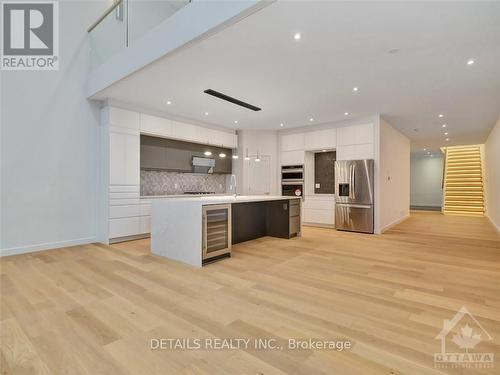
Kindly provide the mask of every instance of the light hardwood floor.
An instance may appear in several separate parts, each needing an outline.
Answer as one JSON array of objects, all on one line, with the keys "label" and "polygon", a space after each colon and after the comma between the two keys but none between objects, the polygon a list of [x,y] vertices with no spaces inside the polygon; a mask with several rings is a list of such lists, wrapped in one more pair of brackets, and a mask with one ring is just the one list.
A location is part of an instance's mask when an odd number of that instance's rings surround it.
[{"label": "light hardwood floor", "polygon": [[[232,258],[197,269],[150,255],[148,239],[109,246],[90,245],[1,258],[1,374],[357,374],[500,374],[500,238],[486,218],[446,216],[437,213],[413,212],[411,218],[381,236],[373,236],[306,227],[302,238],[287,240],[264,238],[235,246]],[[493,339],[481,342],[474,351],[491,352],[497,356],[495,369],[436,369],[432,353],[439,352],[440,344],[435,338],[442,328],[443,319],[450,319],[462,305],[469,309]],[[340,352],[324,350],[150,350],[151,338],[200,338],[286,338],[347,339],[352,340],[353,350]]]}]

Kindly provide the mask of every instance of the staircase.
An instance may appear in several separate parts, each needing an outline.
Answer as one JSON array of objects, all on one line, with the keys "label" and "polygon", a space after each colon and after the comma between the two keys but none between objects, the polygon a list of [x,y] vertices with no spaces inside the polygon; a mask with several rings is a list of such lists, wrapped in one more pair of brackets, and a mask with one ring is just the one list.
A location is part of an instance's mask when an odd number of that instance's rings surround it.
[{"label": "staircase", "polygon": [[447,215],[483,216],[485,211],[481,154],[481,145],[473,145],[471,146],[450,147],[446,148],[446,156],[444,180],[444,198],[443,213]]}]

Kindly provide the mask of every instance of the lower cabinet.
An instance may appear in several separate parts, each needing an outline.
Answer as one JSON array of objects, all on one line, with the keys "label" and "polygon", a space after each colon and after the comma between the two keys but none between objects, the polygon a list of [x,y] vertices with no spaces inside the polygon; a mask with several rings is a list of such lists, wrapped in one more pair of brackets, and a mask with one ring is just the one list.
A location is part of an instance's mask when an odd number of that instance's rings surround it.
[{"label": "lower cabinet", "polygon": [[146,235],[150,233],[151,201],[140,199],[139,185],[112,185],[109,189],[109,218],[108,237],[110,241],[115,242],[128,238],[132,236]]},{"label": "lower cabinet", "polygon": [[304,202],[303,207],[303,214],[302,221],[307,224],[313,224],[333,226],[335,223],[335,202],[333,196],[324,197],[320,196],[306,196]]}]

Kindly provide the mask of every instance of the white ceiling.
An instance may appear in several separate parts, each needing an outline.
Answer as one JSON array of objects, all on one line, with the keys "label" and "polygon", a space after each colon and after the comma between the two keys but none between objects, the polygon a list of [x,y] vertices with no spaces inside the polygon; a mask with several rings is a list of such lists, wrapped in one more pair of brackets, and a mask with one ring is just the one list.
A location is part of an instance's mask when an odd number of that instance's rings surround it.
[{"label": "white ceiling", "polygon": [[[199,122],[238,129],[280,129],[280,122],[285,124],[284,129],[347,119],[343,112],[350,112],[349,117],[360,117],[380,113],[395,127],[411,138],[414,151],[426,148],[436,150],[443,145],[483,143],[500,113],[500,2],[378,2],[278,1],[219,32],[159,60],[99,93],[98,98],[108,98]],[[262,108],[261,112],[254,112],[202,93],[208,87]],[[444,142],[442,123],[447,123],[450,141]],[[294,32],[300,32],[302,37],[299,41],[293,39]],[[475,59],[474,65],[466,65],[469,59]],[[358,93],[351,90],[359,86]]]}]

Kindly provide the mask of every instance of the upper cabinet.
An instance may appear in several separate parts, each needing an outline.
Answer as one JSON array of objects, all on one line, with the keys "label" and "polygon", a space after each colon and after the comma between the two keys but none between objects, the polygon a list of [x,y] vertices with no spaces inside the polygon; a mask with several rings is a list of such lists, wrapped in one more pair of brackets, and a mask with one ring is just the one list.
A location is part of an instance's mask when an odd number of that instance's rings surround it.
[{"label": "upper cabinet", "polygon": [[202,142],[204,137],[198,129],[199,127],[195,125],[183,123],[177,121],[173,121],[172,137],[176,139],[194,142]]},{"label": "upper cabinet", "polygon": [[140,130],[142,134],[152,135],[167,138],[217,146],[227,148],[237,148],[237,135],[233,133],[218,130],[172,120],[160,117],[143,114],[140,114]]},{"label": "upper cabinet", "polygon": [[141,133],[152,135],[162,136],[165,137],[172,136],[173,127],[173,123],[171,120],[159,117],[144,114],[140,114],[140,127]]},{"label": "upper cabinet", "polygon": [[101,113],[102,118],[101,119],[102,123],[114,127],[125,128],[130,129],[139,130],[140,124],[140,114],[136,112],[114,107],[105,107]]},{"label": "upper cabinet", "polygon": [[295,133],[297,134],[292,134],[282,135],[281,138],[281,151],[303,151],[304,149],[304,133]]},{"label": "upper cabinet", "polygon": [[339,146],[348,145],[353,145],[370,143],[374,143],[374,130],[372,124],[364,124],[360,125],[338,128],[337,131],[337,143]]},{"label": "upper cabinet", "polygon": [[227,148],[237,148],[237,135],[230,133],[217,130],[213,129],[205,129],[208,130],[208,143],[212,145],[219,146]]},{"label": "upper cabinet", "polygon": [[337,147],[336,130],[338,130],[334,128],[332,129],[328,129],[306,132],[304,136],[304,142],[305,150],[310,151],[325,149],[333,149]]}]

